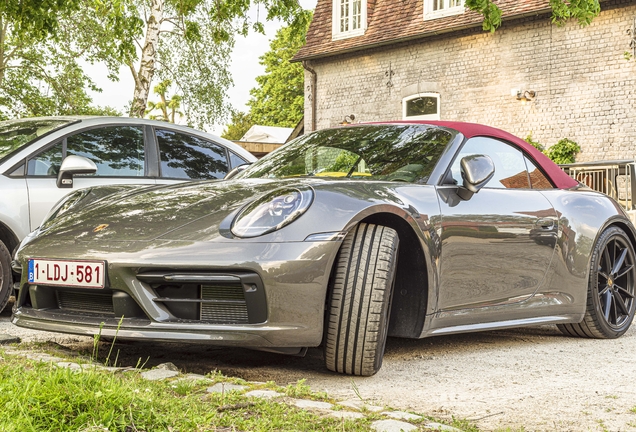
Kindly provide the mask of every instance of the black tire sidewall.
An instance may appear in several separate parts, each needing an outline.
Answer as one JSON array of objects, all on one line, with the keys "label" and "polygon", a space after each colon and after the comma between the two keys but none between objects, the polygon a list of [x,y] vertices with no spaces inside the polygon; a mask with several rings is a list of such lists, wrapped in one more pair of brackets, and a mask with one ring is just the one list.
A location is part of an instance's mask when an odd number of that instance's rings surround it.
[{"label": "black tire sidewall", "polygon": [[4,309],[12,293],[13,284],[13,280],[11,268],[11,256],[4,243],[0,241],[0,275],[3,279],[0,283],[0,312]]},{"label": "black tire sidewall", "polygon": [[[397,233],[392,228],[380,225],[361,223],[349,232],[340,249],[330,277],[329,298],[325,323],[325,334],[323,338],[325,362],[328,369],[337,372],[365,376],[373,375],[380,369],[386,344],[394,286],[396,277],[399,240]],[[362,292],[349,281],[358,280],[361,275],[375,276],[378,272],[385,274],[387,278],[379,278],[375,282],[371,279],[365,284]],[[378,332],[375,339],[366,340],[366,328],[377,328]],[[391,257],[385,261],[388,265],[382,270],[378,265],[380,256]],[[372,256],[369,250],[361,254],[369,244],[375,244],[377,248]],[[373,260],[373,264],[367,267],[359,261],[363,257]],[[383,294],[372,301],[374,294],[381,290]],[[350,321],[346,318],[355,313],[355,320]],[[372,315],[377,316],[376,320],[368,321]],[[391,252],[383,251],[383,247],[390,248]],[[356,344],[360,349],[352,348]]]},{"label": "black tire sidewall", "polygon": [[376,357],[374,365],[375,371],[378,371],[382,366],[387,339],[389,323],[391,314],[391,309],[394,292],[397,266],[397,253],[392,263],[392,268],[389,273],[392,277],[391,283],[389,289],[388,297],[384,302],[384,307],[380,324],[382,331],[378,345],[376,348]]}]

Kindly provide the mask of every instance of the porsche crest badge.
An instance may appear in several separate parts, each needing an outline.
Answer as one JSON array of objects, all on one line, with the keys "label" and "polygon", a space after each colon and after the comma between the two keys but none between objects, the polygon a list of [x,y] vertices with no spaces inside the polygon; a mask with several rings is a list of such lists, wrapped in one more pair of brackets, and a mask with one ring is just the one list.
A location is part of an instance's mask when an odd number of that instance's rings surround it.
[{"label": "porsche crest badge", "polygon": [[94,234],[95,233],[99,232],[103,230],[109,226],[109,224],[101,224],[99,225],[93,229]]}]

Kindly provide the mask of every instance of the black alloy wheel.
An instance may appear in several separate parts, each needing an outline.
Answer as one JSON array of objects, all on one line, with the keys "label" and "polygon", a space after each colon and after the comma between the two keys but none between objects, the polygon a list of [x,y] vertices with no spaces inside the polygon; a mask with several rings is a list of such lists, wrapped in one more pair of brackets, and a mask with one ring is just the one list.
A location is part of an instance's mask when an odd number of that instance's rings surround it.
[{"label": "black alloy wheel", "polygon": [[636,256],[631,240],[622,229],[613,226],[608,228],[602,233],[594,247],[591,262],[586,313],[583,322],[576,324],[558,325],[559,329],[564,333],[571,336],[598,338],[617,338],[627,331],[633,319],[636,308]]},{"label": "black alloy wheel", "polygon": [[630,319],[633,312],[635,271],[634,258],[634,251],[622,236],[613,236],[604,248],[597,271],[597,282],[598,300],[606,323],[613,329],[619,329]]}]

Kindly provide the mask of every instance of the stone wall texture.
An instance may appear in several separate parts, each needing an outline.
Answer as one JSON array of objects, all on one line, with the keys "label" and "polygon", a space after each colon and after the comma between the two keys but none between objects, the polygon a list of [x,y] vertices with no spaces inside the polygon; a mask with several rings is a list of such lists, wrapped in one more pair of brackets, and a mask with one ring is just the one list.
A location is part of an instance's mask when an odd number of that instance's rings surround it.
[{"label": "stone wall texture", "polygon": [[[310,65],[316,72],[316,129],[337,126],[348,115],[354,114],[356,122],[400,120],[402,115],[402,98],[421,92],[437,92],[441,96],[441,120],[477,122],[503,129],[523,138],[532,133],[532,138],[548,147],[562,138],[572,139],[582,147],[577,162],[636,158],[636,61],[625,60],[624,53],[630,51],[631,35],[626,32],[633,27],[636,16],[636,2],[615,0],[602,3],[602,12],[589,26],[581,28],[576,22],[569,22],[561,28],[551,24],[549,16],[541,15],[506,22],[494,33],[487,33],[479,29],[469,29],[399,44],[311,61]],[[311,85],[306,87],[305,110],[306,129],[311,131],[312,119]],[[523,103],[511,94],[512,89],[533,90],[537,94],[533,100]],[[305,82],[311,83],[311,74],[305,71]]]}]

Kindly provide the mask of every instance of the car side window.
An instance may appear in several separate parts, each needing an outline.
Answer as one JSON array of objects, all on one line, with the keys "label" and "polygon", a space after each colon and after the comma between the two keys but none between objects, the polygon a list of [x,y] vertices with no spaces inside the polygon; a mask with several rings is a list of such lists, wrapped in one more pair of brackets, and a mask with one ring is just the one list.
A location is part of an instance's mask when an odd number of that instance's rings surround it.
[{"label": "car side window", "polygon": [[97,166],[96,176],[117,177],[139,177],[144,176],[145,158],[143,128],[136,126],[112,126],[89,130],[67,137],[67,144],[66,155],[74,155],[86,157],[94,162]]},{"label": "car side window", "polygon": [[553,189],[554,187],[548,178],[539,170],[535,164],[526,157],[525,156],[525,160],[529,175],[531,186],[534,189]]},{"label": "car side window", "polygon": [[35,156],[31,157],[28,162],[27,171],[27,176],[57,176],[63,157],[63,149],[62,142],[60,142]]},{"label": "car side window", "polygon": [[241,165],[248,163],[246,160],[238,156],[232,152],[229,152],[230,156],[231,169]]},{"label": "car side window", "polygon": [[493,161],[495,165],[495,174],[485,187],[488,188],[511,188],[515,189],[526,188],[530,188],[530,182],[523,153],[519,150],[501,141],[492,138],[484,137],[475,137],[468,140],[461,149],[451,168],[453,178],[460,186],[463,182],[460,171],[460,162],[463,157],[475,154],[480,154],[489,156]]},{"label": "car side window", "polygon": [[161,176],[165,178],[188,179],[222,179],[229,170],[229,166],[225,147],[201,138],[183,133],[168,130],[156,129],[156,135],[159,146],[161,163]]}]

